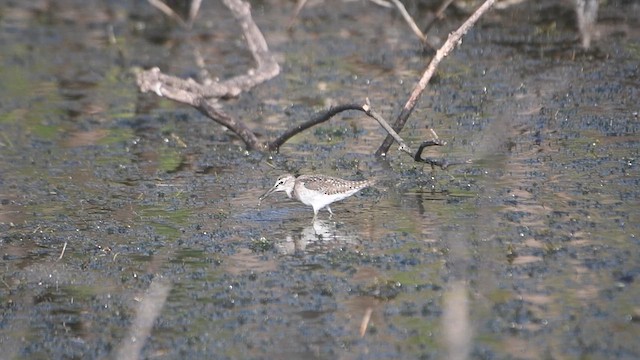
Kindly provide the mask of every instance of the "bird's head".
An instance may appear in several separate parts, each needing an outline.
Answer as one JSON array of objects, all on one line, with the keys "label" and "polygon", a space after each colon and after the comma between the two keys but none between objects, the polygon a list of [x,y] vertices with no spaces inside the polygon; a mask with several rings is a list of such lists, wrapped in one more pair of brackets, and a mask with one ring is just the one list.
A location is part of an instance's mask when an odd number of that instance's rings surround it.
[{"label": "bird's head", "polygon": [[263,194],[259,199],[261,202],[265,198],[272,193],[276,192],[283,191],[287,193],[288,197],[291,197],[294,188],[295,182],[295,176],[290,174],[286,174],[279,177],[276,181],[273,187]]}]

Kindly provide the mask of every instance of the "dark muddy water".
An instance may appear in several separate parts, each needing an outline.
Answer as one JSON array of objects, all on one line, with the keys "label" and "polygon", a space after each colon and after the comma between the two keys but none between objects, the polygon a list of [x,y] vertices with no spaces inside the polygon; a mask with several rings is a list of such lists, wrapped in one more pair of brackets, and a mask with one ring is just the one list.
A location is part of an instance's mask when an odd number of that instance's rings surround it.
[{"label": "dark muddy water", "polygon": [[[0,283],[0,357],[8,359],[66,359],[119,358],[135,342],[142,343],[140,358],[282,359],[287,358],[350,359],[635,359],[640,357],[640,171],[640,69],[639,3],[629,0],[602,3],[593,49],[580,50],[571,2],[531,1],[489,13],[443,63],[401,135],[415,147],[435,129],[448,146],[428,150],[432,156],[472,162],[443,171],[420,165],[393,149],[384,160],[372,156],[385,135],[376,123],[358,113],[345,113],[294,138],[273,156],[246,152],[238,138],[193,110],[137,91],[132,69],[155,66],[181,76],[197,76],[196,53],[204,59],[210,72],[222,78],[245,72],[253,64],[236,24],[222,4],[206,3],[192,31],[181,30],[144,2],[8,2],[0,5]],[[393,120],[428,61],[419,43],[395,11],[364,2],[309,3],[288,33],[285,29],[294,3],[254,2],[254,15],[283,69],[278,77],[225,104],[226,109],[269,138],[333,104],[370,101],[387,118]],[[312,224],[312,210],[278,193],[257,205],[257,199],[281,173],[292,170],[356,179],[377,177],[379,185],[333,206],[333,219],[325,212]],[[147,338],[133,339],[141,308],[153,300],[157,283],[168,293]],[[435,43],[462,22],[464,15],[453,11],[429,33]],[[435,4],[407,3],[407,9],[419,19]]]}]

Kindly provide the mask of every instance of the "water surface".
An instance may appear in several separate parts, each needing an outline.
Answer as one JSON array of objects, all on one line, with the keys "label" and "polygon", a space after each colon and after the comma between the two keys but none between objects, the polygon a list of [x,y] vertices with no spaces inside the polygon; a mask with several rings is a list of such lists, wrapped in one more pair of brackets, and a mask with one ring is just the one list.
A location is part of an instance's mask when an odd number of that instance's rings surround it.
[{"label": "water surface", "polygon": [[[19,3],[0,6],[0,194],[1,304],[0,343],[6,358],[113,358],[127,342],[139,305],[152,283],[163,283],[171,290],[142,350],[142,358],[349,358],[384,359],[446,358],[527,359],[550,358],[637,358],[640,309],[637,277],[640,273],[639,134],[638,104],[640,45],[635,2],[610,1],[600,7],[599,37],[590,51],[580,49],[570,4],[531,2],[489,13],[442,65],[401,135],[415,147],[429,136],[430,125],[449,145],[429,150],[429,155],[473,162],[443,170],[423,166],[393,149],[384,160],[372,156],[385,135],[376,123],[359,113],[346,113],[289,141],[278,154],[248,153],[234,135],[191,109],[136,91],[133,68],[157,66],[179,76],[197,76],[194,53],[199,52],[213,74],[223,78],[246,71],[252,63],[234,22],[221,4],[205,4],[193,30],[180,29],[144,3]],[[284,29],[292,10],[289,3],[254,2],[254,15],[283,68],[280,76],[225,104],[225,108],[265,136],[274,136],[331,105],[369,100],[390,121],[397,114],[429,59],[396,12],[366,3],[308,4],[289,33]],[[257,198],[284,172],[292,170],[351,178],[378,178],[379,185],[333,206],[334,218],[323,212],[314,224],[312,210],[277,193],[258,205]],[[465,18],[453,12],[429,34],[441,40]],[[411,13],[425,16],[429,6],[408,6]]]}]

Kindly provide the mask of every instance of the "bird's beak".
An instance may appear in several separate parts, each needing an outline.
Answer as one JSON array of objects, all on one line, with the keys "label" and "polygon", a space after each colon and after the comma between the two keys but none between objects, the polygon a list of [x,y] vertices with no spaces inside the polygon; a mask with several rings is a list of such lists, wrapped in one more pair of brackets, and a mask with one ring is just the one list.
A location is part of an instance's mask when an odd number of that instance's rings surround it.
[{"label": "bird's beak", "polygon": [[277,186],[274,186],[266,192],[261,196],[259,198],[259,203],[268,196],[275,191],[276,187]]}]

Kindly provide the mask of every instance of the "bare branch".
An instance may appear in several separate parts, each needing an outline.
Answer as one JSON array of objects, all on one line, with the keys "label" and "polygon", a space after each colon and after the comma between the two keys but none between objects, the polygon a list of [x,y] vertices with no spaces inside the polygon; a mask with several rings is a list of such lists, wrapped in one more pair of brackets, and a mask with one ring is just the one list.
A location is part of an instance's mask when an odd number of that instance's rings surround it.
[{"label": "bare branch", "polygon": [[[183,79],[173,76],[163,74],[156,68],[138,74],[138,83],[142,92],[153,91],[158,88],[162,88],[165,96],[176,101],[183,102],[182,97],[175,99],[168,95],[184,91],[192,93],[192,96],[199,96],[210,98],[236,97],[241,93],[250,89],[261,83],[271,79],[279,74],[280,68],[275,59],[269,51],[266,41],[251,16],[249,5],[239,0],[224,0],[225,4],[231,11],[240,24],[245,36],[248,48],[252,54],[257,64],[256,69],[249,70],[247,74],[234,77],[224,81],[218,82],[211,80],[205,84],[201,84],[192,79]],[[186,103],[192,105],[190,101]]]},{"label": "bare branch", "polygon": [[385,0],[368,0],[375,4],[382,7],[389,8],[393,8],[394,5],[389,2]]},{"label": "bare branch", "polygon": [[424,32],[428,32],[431,27],[435,24],[437,20],[441,20],[444,16],[444,12],[448,7],[454,0],[444,0],[437,10],[436,11],[434,15],[434,17],[425,27]]},{"label": "bare branch", "polygon": [[422,143],[419,147],[417,151],[414,156],[414,161],[419,162],[423,162],[429,164],[432,168],[436,166],[441,167],[439,168],[445,169],[449,166],[459,164],[457,163],[452,163],[445,159],[422,158],[422,153],[426,147],[444,145],[438,138],[433,140],[429,140]]},{"label": "bare branch", "polygon": [[189,27],[191,27],[199,11],[202,1],[203,0],[192,0],[189,12],[189,17],[187,23]]},{"label": "bare branch", "polygon": [[373,311],[372,307],[367,307],[360,326],[359,334],[361,338],[365,336],[371,316]]},{"label": "bare branch", "polygon": [[575,10],[583,49],[589,49],[590,47],[592,36],[594,35],[595,25],[597,18],[599,4],[597,0],[575,0]]},{"label": "bare branch", "polygon": [[161,0],[148,0],[148,1],[151,5],[159,10],[169,17],[177,22],[182,26],[187,26],[187,25],[184,21],[172,8],[167,5]]},{"label": "bare branch", "polygon": [[254,132],[249,129],[244,122],[237,120],[223,111],[214,99],[210,99],[198,98],[199,103],[193,106],[202,113],[215,121],[229,129],[241,138],[244,142],[247,149],[256,150],[263,150],[266,146],[258,140]]},{"label": "bare branch", "polygon": [[143,346],[151,334],[154,322],[158,317],[165,303],[171,289],[171,284],[162,281],[154,280],[151,284],[144,297],[138,305],[133,322],[130,327],[127,335],[122,341],[115,351],[116,359],[134,360],[139,359]]},{"label": "bare branch", "polygon": [[[200,71],[205,79],[202,83],[190,78],[184,79],[162,73],[157,67],[137,74],[137,84],[142,92],[153,92],[159,96],[190,105],[239,136],[249,149],[254,150],[278,151],[281,146],[292,137],[303,131],[328,120],[339,113],[349,110],[361,111],[378,122],[389,134],[375,155],[385,154],[394,140],[399,143],[399,150],[411,155],[415,161],[424,162],[443,167],[448,166],[447,162],[421,158],[424,148],[434,145],[444,145],[433,131],[434,139],[422,143],[418,151],[414,153],[398,134],[398,130],[402,128],[407,120],[440,61],[458,44],[460,39],[478,19],[496,0],[488,0],[456,31],[451,33],[447,41],[436,54],[422,76],[392,128],[385,119],[372,108],[367,98],[365,105],[345,104],[333,107],[322,113],[317,114],[313,118],[286,131],[272,142],[268,143],[259,140],[254,132],[243,122],[231,116],[223,111],[217,99],[237,96],[253,87],[278,75],[281,69],[270,52],[262,34],[252,18],[249,4],[239,0],[222,0],[239,23],[244,33],[248,47],[256,62],[256,68],[250,70],[245,74],[222,81],[213,81],[207,71]],[[198,11],[200,4],[197,0],[197,5],[191,6],[190,21],[194,18]],[[196,53],[198,66],[204,70],[204,59]],[[407,18],[406,9],[396,0],[392,0]],[[411,19],[412,28],[417,28]],[[148,0],[156,3],[161,0]],[[298,4],[304,5],[304,0]]]},{"label": "bare branch", "polygon": [[292,29],[295,21],[299,15],[300,12],[306,4],[308,0],[298,0],[296,6],[287,26],[287,29],[290,30]]},{"label": "bare branch", "polygon": [[414,33],[420,40],[423,44],[427,44],[427,39],[426,35],[422,32],[406,9],[404,5],[398,0],[391,0],[405,20]]},{"label": "bare branch", "polygon": [[240,24],[246,39],[248,48],[252,54],[257,64],[256,70],[250,70],[247,75],[242,76],[238,76],[223,82],[224,85],[238,90],[236,94],[230,96],[237,96],[240,92],[248,90],[263,82],[271,79],[279,74],[280,68],[276,60],[269,50],[268,46],[265,39],[260,30],[252,19],[249,4],[238,0],[223,0],[223,2],[231,11]]},{"label": "bare branch", "polygon": [[368,98],[366,98],[365,105],[351,104],[344,104],[332,107],[324,112],[316,114],[313,118],[288,130],[267,146],[267,149],[271,151],[278,151],[279,147],[282,145],[292,137],[314,126],[330,120],[334,116],[344,111],[353,110],[361,111],[378,122],[400,145],[400,150],[404,151],[413,156],[413,153],[403,140],[391,127],[384,119],[384,118],[372,109]]},{"label": "bare branch", "polygon": [[137,73],[137,85],[142,93],[153,92],[160,97],[165,97],[175,101],[195,106],[199,97],[203,97],[199,90],[203,87],[192,79],[185,80],[172,76],[163,74],[158,67]]},{"label": "bare branch", "polygon": [[433,129],[430,129],[433,136],[431,140],[423,142],[418,150],[415,154],[405,142],[391,127],[383,117],[372,108],[369,99],[367,98],[364,105],[350,104],[345,104],[332,107],[327,111],[317,114],[311,119],[295,127],[288,130],[274,141],[267,145],[267,150],[272,151],[278,151],[280,146],[286,142],[287,140],[305,130],[329,120],[330,119],[341,112],[349,110],[356,110],[361,111],[378,122],[388,133],[394,140],[400,144],[399,150],[411,155],[415,161],[427,163],[432,166],[438,166],[444,168],[454,164],[445,159],[440,159],[420,158],[425,147],[446,145],[446,141],[441,141]]},{"label": "bare branch", "polygon": [[371,108],[369,99],[367,98],[364,106],[361,106],[366,114],[374,119],[387,131],[389,135],[393,137],[395,141],[399,144],[399,150],[407,153],[412,156],[413,152],[407,144],[404,141],[391,127],[381,115]]},{"label": "bare branch", "polygon": [[60,260],[63,258],[65,251],[67,247],[67,243],[65,240],[65,242],[62,249],[61,253],[58,258],[57,260],[59,261]]},{"label": "bare branch", "polygon": [[423,162],[431,165],[432,167],[437,166],[443,169],[455,163],[450,163],[447,159],[442,159],[422,158],[422,153],[426,147],[433,146],[442,146],[446,145],[446,142],[439,139],[437,134],[433,129],[429,129],[433,137],[431,140],[425,141],[421,144],[417,152],[413,153],[411,149],[404,141],[388,124],[381,115],[380,115],[371,108],[368,97],[363,108],[368,115],[378,121],[380,124],[394,139],[399,145],[398,150],[406,153],[413,157],[414,161],[419,162]]},{"label": "bare branch", "polygon": [[[264,147],[257,139],[254,133],[242,122],[233,118],[222,111],[217,103],[215,98],[223,98],[234,97],[278,75],[280,71],[280,67],[271,53],[264,37],[251,17],[250,5],[240,0],[223,0],[224,4],[228,7],[242,28],[249,49],[256,63],[256,68],[248,71],[246,75],[241,75],[219,82],[208,78],[204,83],[200,83],[193,79],[183,79],[162,73],[158,67],[137,73],[137,83],[141,92],[153,92],[162,97],[193,106],[210,118],[228,128],[239,136],[250,149],[263,149]],[[190,16],[195,16],[199,7],[192,5]],[[207,76],[208,72],[200,72]],[[156,2],[161,0],[148,0]],[[157,6],[165,3],[159,2]]]},{"label": "bare branch", "polygon": [[278,151],[280,146],[281,146],[292,137],[307,129],[324,122],[341,112],[349,110],[355,110],[364,111],[363,106],[356,104],[345,104],[332,107],[327,111],[317,114],[311,119],[303,123],[288,130],[268,145],[268,151]]},{"label": "bare branch", "polygon": [[[441,61],[459,44],[462,37],[493,4],[497,0],[486,0],[457,30],[450,34],[447,40],[437,52],[429,64],[418,83],[414,88],[409,98],[397,118],[393,128],[396,132],[400,132],[411,114],[420,97]],[[385,156],[394,140],[389,134],[376,152],[376,156]]]}]

